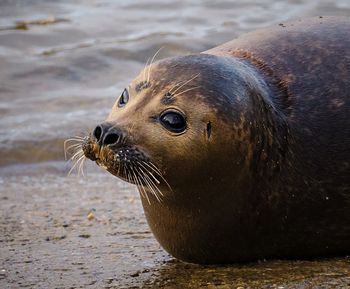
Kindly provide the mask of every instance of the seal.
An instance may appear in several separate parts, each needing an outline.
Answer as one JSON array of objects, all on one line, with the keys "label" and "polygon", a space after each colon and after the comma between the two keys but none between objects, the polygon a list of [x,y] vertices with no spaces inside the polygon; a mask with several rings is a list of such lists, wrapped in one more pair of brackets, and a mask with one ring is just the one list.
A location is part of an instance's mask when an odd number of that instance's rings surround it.
[{"label": "seal", "polygon": [[116,176],[138,186],[147,221],[156,238],[167,252],[184,261],[205,264],[242,262],[270,258],[306,258],[350,253],[350,18],[323,17],[291,22],[244,35],[232,41],[201,53],[160,60],[149,65],[124,89],[106,120],[95,128],[79,145],[86,156]]}]

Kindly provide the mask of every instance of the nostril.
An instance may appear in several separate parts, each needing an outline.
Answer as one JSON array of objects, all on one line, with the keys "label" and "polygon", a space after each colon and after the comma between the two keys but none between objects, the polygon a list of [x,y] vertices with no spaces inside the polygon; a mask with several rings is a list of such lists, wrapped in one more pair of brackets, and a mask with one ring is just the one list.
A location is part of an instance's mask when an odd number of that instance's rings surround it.
[{"label": "nostril", "polygon": [[115,133],[110,133],[105,136],[104,141],[103,140],[104,145],[107,145],[117,143],[120,137],[119,134]]},{"label": "nostril", "polygon": [[102,132],[102,128],[99,126],[98,126],[94,129],[93,134],[95,137],[97,141],[99,141],[101,137]]}]

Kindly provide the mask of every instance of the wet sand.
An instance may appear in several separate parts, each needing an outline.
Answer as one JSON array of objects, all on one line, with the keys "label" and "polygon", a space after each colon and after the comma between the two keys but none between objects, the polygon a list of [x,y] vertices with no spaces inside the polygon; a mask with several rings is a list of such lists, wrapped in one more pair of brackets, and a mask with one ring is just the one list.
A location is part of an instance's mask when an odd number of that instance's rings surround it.
[{"label": "wet sand", "polygon": [[233,38],[247,31],[270,25],[277,25],[288,19],[314,15],[350,15],[350,3],[346,1],[314,1],[310,4],[299,1],[211,1],[174,2],[170,1],[150,1],[144,4],[129,0],[117,1],[52,1],[36,0],[24,1],[14,0],[0,3],[0,187],[0,288],[244,288],[350,288],[350,261],[349,257],[303,261],[265,261],[227,266],[203,266],[183,263],[174,259],[161,248],[149,230],[136,189],[101,170],[91,163],[87,163],[85,169],[86,176],[67,175],[71,164],[64,162],[63,140],[71,136],[89,130],[106,116],[111,106],[123,88],[161,46],[165,46],[159,58],[204,50]]},{"label": "wet sand", "polygon": [[20,168],[10,167],[1,170],[1,185],[3,191],[1,195],[0,228],[1,233],[0,240],[0,288],[279,288],[350,288],[350,259],[342,258],[308,261],[265,261],[227,266],[204,266],[184,263],[176,260],[162,250],[147,226],[137,192],[124,183],[116,181],[114,177],[92,167],[88,168],[89,172],[85,179],[67,175],[59,163],[48,163],[37,167],[34,172],[31,166]]}]

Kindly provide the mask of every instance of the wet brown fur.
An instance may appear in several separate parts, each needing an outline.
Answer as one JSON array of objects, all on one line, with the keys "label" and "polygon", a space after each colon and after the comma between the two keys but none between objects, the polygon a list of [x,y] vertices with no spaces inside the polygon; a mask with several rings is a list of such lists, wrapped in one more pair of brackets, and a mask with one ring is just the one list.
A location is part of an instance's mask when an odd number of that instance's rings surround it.
[{"label": "wet brown fur", "polygon": [[[300,258],[350,253],[350,19],[316,18],[291,23],[251,33],[200,54],[167,59],[152,64],[148,80],[143,71],[129,86],[130,100],[124,108],[114,107],[106,121],[124,132],[123,145],[142,151],[143,157],[155,163],[171,187],[162,181],[159,186],[164,194],[160,202],[149,193],[150,202],[142,195],[142,201],[148,222],[156,238],[169,253],[183,260],[198,263],[228,263],[255,260],[263,258]],[[181,135],[172,134],[159,124],[159,113],[170,107],[178,108],[186,117],[189,127]],[[96,147],[92,137],[86,144],[85,154],[92,159],[99,158],[101,148]],[[178,92],[189,91],[173,97],[174,85],[196,77]],[[121,178],[126,179],[113,165],[106,161],[107,169]],[[104,155],[113,155],[113,148],[103,147]]]}]

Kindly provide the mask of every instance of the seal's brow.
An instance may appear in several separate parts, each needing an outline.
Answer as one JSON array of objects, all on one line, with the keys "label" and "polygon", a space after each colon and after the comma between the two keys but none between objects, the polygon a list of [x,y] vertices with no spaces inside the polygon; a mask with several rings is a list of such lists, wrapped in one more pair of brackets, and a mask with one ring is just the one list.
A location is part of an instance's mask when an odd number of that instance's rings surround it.
[{"label": "seal's brow", "polygon": [[175,100],[175,96],[168,92],[168,93],[165,94],[161,99],[161,103],[165,105],[168,105],[174,102]]},{"label": "seal's brow", "polygon": [[149,87],[150,87],[150,82],[146,81],[142,81],[138,83],[135,87],[136,92],[140,92],[140,91]]}]

